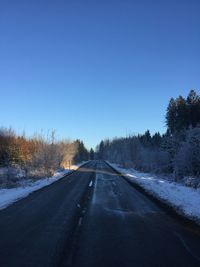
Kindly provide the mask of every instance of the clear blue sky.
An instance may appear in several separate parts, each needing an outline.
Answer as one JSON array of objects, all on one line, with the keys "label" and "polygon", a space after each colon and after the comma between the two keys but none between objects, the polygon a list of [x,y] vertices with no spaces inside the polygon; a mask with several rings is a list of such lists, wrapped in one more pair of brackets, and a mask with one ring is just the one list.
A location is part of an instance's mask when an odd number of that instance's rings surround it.
[{"label": "clear blue sky", "polygon": [[101,139],[106,137],[123,136],[130,133],[142,133],[148,128],[153,132],[158,131],[165,132],[165,111],[170,97],[181,95],[186,96],[191,87],[200,90],[200,0],[195,0],[111,0],[27,0],[9,0],[0,2],[0,126],[11,126],[18,131],[25,129],[29,136],[37,130],[56,129],[58,137],[67,137],[83,139],[88,147],[96,145]]}]

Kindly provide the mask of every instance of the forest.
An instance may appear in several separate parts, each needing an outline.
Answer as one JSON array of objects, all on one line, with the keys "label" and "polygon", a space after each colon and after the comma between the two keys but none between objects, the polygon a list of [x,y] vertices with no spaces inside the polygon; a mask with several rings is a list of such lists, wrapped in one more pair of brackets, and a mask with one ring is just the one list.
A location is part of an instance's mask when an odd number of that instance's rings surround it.
[{"label": "forest", "polygon": [[53,175],[55,171],[60,168],[70,168],[70,165],[84,161],[88,160],[89,154],[83,142],[79,140],[73,141],[65,140],[57,141],[55,137],[55,131],[50,132],[46,134],[36,134],[31,138],[27,138],[25,134],[21,135],[17,135],[12,128],[0,128],[0,165],[1,169],[0,178],[0,183],[8,182],[9,184],[14,183],[20,176],[28,178],[39,178]]},{"label": "forest", "polygon": [[191,176],[198,177],[200,174],[200,97],[195,90],[191,90],[186,98],[180,96],[175,99],[171,98],[165,114],[166,122],[166,133],[162,134],[158,132],[151,134],[149,130],[142,134],[135,135],[121,138],[116,138],[112,140],[102,140],[97,147],[97,152],[98,158],[117,163],[125,167],[133,168],[140,171],[158,173],[173,174],[175,179],[182,179],[186,176]]},{"label": "forest", "polygon": [[173,174],[174,179],[181,179],[187,176],[199,177],[200,173],[200,97],[195,90],[191,90],[186,98],[180,96],[176,98],[171,98],[167,107],[165,116],[166,120],[166,131],[163,135],[158,132],[151,134],[149,130],[142,134],[128,136],[126,137],[102,140],[96,149],[96,153],[92,148],[89,152],[83,142],[79,140],[74,141],[64,140],[56,140],[54,131],[44,134],[36,134],[30,138],[26,137],[25,134],[18,136],[12,128],[0,128],[0,178],[2,184],[4,179],[9,180],[14,180],[21,175],[30,178],[39,178],[53,175],[55,171],[60,168],[70,168],[70,165],[91,159],[98,159],[107,160],[111,162],[117,163],[124,167],[133,168],[140,171],[168,174]]}]

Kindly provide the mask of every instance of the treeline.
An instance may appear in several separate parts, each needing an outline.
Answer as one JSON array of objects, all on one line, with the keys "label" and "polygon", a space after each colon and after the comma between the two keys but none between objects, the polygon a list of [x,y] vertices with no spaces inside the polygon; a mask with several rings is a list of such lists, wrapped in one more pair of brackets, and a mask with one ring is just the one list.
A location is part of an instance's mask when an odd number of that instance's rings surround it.
[{"label": "treeline", "polygon": [[190,129],[199,126],[200,122],[200,98],[195,91],[196,90],[191,90],[187,98],[186,99],[181,96],[180,95],[177,99],[171,98],[167,110],[166,118],[166,122],[168,129],[168,130],[171,134],[175,134],[184,130]]},{"label": "treeline", "polygon": [[68,168],[71,164],[87,160],[89,159],[89,153],[85,147],[82,141],[78,140],[71,142],[66,140],[60,141],[56,141],[55,137],[55,133],[53,130],[51,133],[44,135],[36,135],[31,138],[24,137],[26,135],[18,136],[13,129],[0,128],[0,167],[11,168],[19,168],[25,172],[27,177],[36,176],[52,175],[56,169],[61,167]]},{"label": "treeline", "polygon": [[166,122],[167,130],[165,134],[161,135],[159,132],[152,135],[148,129],[143,135],[130,136],[125,138],[116,138],[112,140],[103,140],[97,147],[97,154],[98,158],[108,160],[122,165],[126,167],[132,167],[140,171],[162,173],[173,173],[176,178],[182,178],[185,176],[200,176],[200,96],[192,89],[186,99],[181,96],[175,99],[172,98],[169,103],[166,114]]}]

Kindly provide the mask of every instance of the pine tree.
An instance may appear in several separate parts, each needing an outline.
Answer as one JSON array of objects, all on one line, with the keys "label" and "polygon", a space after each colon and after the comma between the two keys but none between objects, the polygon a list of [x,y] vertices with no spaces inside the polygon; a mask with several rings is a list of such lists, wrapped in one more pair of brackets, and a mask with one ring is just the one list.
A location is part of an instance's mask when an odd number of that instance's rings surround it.
[{"label": "pine tree", "polygon": [[175,124],[174,129],[175,127],[176,132],[179,132],[183,130],[188,128],[189,124],[188,126],[188,109],[186,100],[181,96],[179,96],[176,100],[176,115]]},{"label": "pine tree", "polygon": [[144,133],[145,134],[140,136],[140,140],[142,144],[142,145],[147,146],[145,147],[151,146],[151,134],[149,130],[148,130]]},{"label": "pine tree", "polygon": [[187,103],[189,111],[188,122],[189,126],[191,126],[193,128],[200,124],[200,98],[195,91],[196,90],[191,90],[187,98]]},{"label": "pine tree", "polygon": [[90,160],[94,160],[94,151],[91,147],[90,151],[89,155],[90,153]]},{"label": "pine tree", "polygon": [[162,142],[162,138],[159,132],[155,133],[152,137],[152,141],[151,141],[153,146],[156,147],[160,147]]},{"label": "pine tree", "polygon": [[176,126],[177,113],[177,109],[176,102],[174,98],[171,98],[169,104],[167,108],[166,119],[166,124],[170,133],[173,134],[175,132]]},{"label": "pine tree", "polygon": [[98,153],[98,158],[100,159],[104,159],[104,141],[101,141],[99,146]]},{"label": "pine tree", "polygon": [[79,140],[76,140],[75,143],[77,147],[77,151],[75,157],[74,156],[74,161],[78,163],[78,162],[87,161],[89,158],[89,154],[83,142]]}]

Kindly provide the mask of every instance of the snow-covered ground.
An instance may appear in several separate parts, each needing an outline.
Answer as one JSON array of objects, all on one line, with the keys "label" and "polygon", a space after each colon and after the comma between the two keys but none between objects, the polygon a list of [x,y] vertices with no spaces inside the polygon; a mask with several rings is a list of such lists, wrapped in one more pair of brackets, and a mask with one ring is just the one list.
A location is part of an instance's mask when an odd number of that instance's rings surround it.
[{"label": "snow-covered ground", "polygon": [[108,162],[113,168],[117,170],[121,173],[127,178],[131,181],[139,185],[155,197],[165,202],[171,206],[183,215],[200,223],[200,188],[196,189],[192,188],[173,182],[168,181],[159,177],[159,176],[146,173],[142,173],[137,171],[133,169],[126,169],[122,168],[116,164]]},{"label": "snow-covered ground", "polygon": [[36,181],[28,180],[25,183],[24,179],[22,185],[16,188],[6,189],[0,189],[0,210],[5,208],[15,202],[21,199],[26,197],[31,193],[55,182],[62,178],[67,174],[68,174],[82,165],[86,163],[84,161],[83,163],[71,166],[70,170],[66,169],[61,171],[57,171],[52,177],[40,179]]}]

